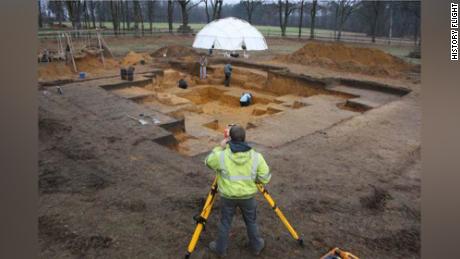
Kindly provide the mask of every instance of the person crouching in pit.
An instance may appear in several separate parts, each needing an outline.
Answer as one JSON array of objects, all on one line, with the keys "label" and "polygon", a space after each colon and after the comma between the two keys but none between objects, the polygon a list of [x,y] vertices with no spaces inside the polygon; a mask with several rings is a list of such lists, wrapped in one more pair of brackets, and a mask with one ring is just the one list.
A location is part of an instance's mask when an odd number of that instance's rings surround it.
[{"label": "person crouching in pit", "polygon": [[252,102],[252,97],[251,93],[248,93],[246,92],[242,94],[240,98],[240,106],[243,107],[249,106]]}]

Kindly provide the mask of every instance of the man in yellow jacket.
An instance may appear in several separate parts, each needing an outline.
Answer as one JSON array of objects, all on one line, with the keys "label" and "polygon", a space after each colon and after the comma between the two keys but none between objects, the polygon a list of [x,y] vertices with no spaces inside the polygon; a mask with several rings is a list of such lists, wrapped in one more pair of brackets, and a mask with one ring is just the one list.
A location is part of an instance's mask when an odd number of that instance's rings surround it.
[{"label": "man in yellow jacket", "polygon": [[233,216],[237,207],[241,210],[246,225],[249,242],[249,246],[255,255],[259,255],[265,246],[265,242],[260,236],[256,222],[256,201],[254,197],[258,190],[255,183],[267,184],[270,181],[271,175],[267,164],[262,155],[249,146],[245,141],[245,130],[241,126],[235,125],[230,128],[229,133],[230,137],[223,140],[220,146],[215,147],[205,160],[205,165],[217,172],[217,180],[218,188],[221,198],[221,217],[218,232],[218,236],[217,240],[210,243],[209,247],[211,251],[221,256],[226,255],[228,244],[228,236],[232,221]]}]

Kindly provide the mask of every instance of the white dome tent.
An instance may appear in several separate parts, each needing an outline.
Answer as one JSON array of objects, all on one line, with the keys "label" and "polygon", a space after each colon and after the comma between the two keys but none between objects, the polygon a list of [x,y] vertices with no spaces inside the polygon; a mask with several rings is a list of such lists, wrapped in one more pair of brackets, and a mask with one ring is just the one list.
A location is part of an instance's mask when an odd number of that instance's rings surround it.
[{"label": "white dome tent", "polygon": [[194,48],[209,49],[214,45],[214,49],[233,51],[243,50],[243,46],[245,46],[247,51],[255,51],[268,49],[265,39],[261,33],[254,27],[246,21],[232,17],[221,19],[212,22],[208,24],[199,31],[196,36],[193,45]]}]

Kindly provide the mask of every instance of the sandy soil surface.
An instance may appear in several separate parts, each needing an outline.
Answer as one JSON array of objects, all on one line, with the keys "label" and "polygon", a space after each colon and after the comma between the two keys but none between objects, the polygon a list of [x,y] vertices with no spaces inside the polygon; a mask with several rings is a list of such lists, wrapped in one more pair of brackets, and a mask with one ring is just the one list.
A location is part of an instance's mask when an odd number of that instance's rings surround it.
[{"label": "sandy soil surface", "polygon": [[[203,156],[187,157],[149,140],[148,136],[162,133],[160,129],[152,128],[151,132],[122,117],[122,104],[117,111],[109,110],[101,99],[98,108],[91,108],[66,95],[79,88],[93,86],[89,83],[65,85],[63,97],[50,89],[38,92],[39,98],[39,232],[40,258],[177,258],[183,256],[195,226],[193,216],[198,214],[213,178],[213,173],[202,164]],[[259,209],[258,216],[261,231],[267,246],[260,258],[318,258],[332,248],[337,246],[350,251],[362,258],[420,258],[420,190],[421,110],[420,85],[405,81],[397,81],[410,86],[412,92],[398,100],[358,115],[275,148],[257,145],[256,149],[264,154],[273,174],[269,189],[288,219],[305,240],[305,248],[298,247],[261,195],[257,196]],[[237,212],[230,236],[229,258],[252,258],[246,246],[247,239],[243,221]],[[218,199],[195,252],[192,258],[214,258],[205,247],[216,237],[219,206]],[[329,75],[335,75],[335,71],[329,71]],[[89,90],[87,98],[92,96]]]}]

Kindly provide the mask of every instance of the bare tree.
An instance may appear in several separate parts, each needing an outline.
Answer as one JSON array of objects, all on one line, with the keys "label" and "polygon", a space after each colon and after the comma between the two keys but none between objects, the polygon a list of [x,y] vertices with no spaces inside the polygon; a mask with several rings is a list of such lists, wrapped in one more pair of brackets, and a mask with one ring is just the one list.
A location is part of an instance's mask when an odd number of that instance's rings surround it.
[{"label": "bare tree", "polygon": [[79,29],[81,25],[80,23],[81,11],[81,2],[79,1],[65,1],[66,5],[70,20],[71,20],[72,26],[75,29]]},{"label": "bare tree", "polygon": [[369,23],[370,29],[370,33],[372,38],[372,42],[376,43],[375,42],[376,35],[377,33],[378,21],[380,14],[384,11],[383,6],[384,8],[384,5],[382,1],[377,0],[375,1],[366,1],[362,2],[362,12],[360,12],[364,17],[367,20],[371,22]]},{"label": "bare tree", "polygon": [[344,25],[348,18],[355,9],[355,6],[356,8],[358,2],[354,0],[340,0],[337,9],[336,15],[338,14],[339,19],[338,20],[338,33],[336,39],[338,41],[340,41],[343,28]]},{"label": "bare tree", "polygon": [[310,31],[310,38],[313,39],[315,38],[314,34],[316,18],[317,9],[317,5],[318,1],[317,0],[313,0],[312,4],[311,13]]},{"label": "bare tree", "polygon": [[89,5],[91,17],[92,25],[93,28],[96,28],[95,10],[96,5],[95,5],[94,1],[89,1]]},{"label": "bare tree", "polygon": [[258,6],[263,4],[263,1],[251,0],[242,1],[242,2],[245,8],[245,10],[247,14],[247,18],[249,23],[252,23],[252,16],[255,8]]},{"label": "bare tree", "polygon": [[168,0],[168,21],[169,29],[169,33],[172,33],[173,31],[173,15],[174,5],[173,0]]},{"label": "bare tree", "polygon": [[112,19],[113,28],[115,35],[118,35],[119,31],[119,20],[120,8],[118,2],[119,1],[110,1],[110,7]]},{"label": "bare tree", "polygon": [[289,3],[289,0],[285,0],[283,5],[283,3],[282,0],[278,0],[278,4],[277,5],[279,13],[279,22],[281,30],[281,36],[286,36],[286,29],[288,21],[289,16],[291,15],[296,8],[295,4],[291,3]]},{"label": "bare tree", "polygon": [[413,34],[414,40],[414,44],[417,45],[417,41],[419,46],[421,42],[417,40],[419,39],[420,19],[420,3],[419,1],[415,2],[416,1],[412,2],[407,1],[409,2],[403,2],[403,7],[402,7],[404,11],[409,13],[412,14],[413,18],[414,31]]},{"label": "bare tree", "polygon": [[223,2],[223,0],[210,0],[210,1],[212,8],[213,15],[212,16],[212,20],[220,19],[221,15],[222,6]]},{"label": "bare tree", "polygon": [[129,1],[124,1],[124,13],[127,30],[129,31],[130,29],[131,15]]},{"label": "bare tree", "polygon": [[63,1],[59,0],[55,1],[49,1],[48,3],[48,7],[55,16],[60,26],[62,23],[64,19],[64,8]]},{"label": "bare tree", "polygon": [[142,36],[144,36],[144,22],[142,13],[142,9],[139,1],[137,0],[133,0],[133,5],[135,20],[135,29],[137,33],[139,30],[139,22],[141,25]]},{"label": "bare tree", "polygon": [[38,0],[38,16],[39,28],[42,28],[43,26],[43,24],[42,19],[43,21],[42,15],[42,11],[41,2],[42,1]]},{"label": "bare tree", "polygon": [[211,22],[210,21],[210,17],[208,9],[208,0],[204,0],[205,6],[205,11],[207,23]]},{"label": "bare tree", "polygon": [[197,3],[192,4],[192,0],[178,0],[178,2],[181,8],[182,20],[182,24],[179,28],[180,31],[184,33],[190,32],[191,30],[192,29],[188,26],[189,20],[189,13],[192,8],[196,6],[202,2],[201,0],[196,2]]},{"label": "bare tree", "polygon": [[303,19],[304,8],[305,4],[305,0],[301,0],[300,3],[300,11],[299,11],[300,13],[298,29],[298,38],[301,38],[301,34]]},{"label": "bare tree", "polygon": [[84,23],[85,29],[88,29],[89,27],[89,19],[88,6],[87,1],[83,1],[83,9]]},{"label": "bare tree", "polygon": [[153,32],[153,28],[152,25],[154,18],[154,6],[155,2],[151,0],[147,2],[148,15],[149,23],[149,28],[151,33]]}]

